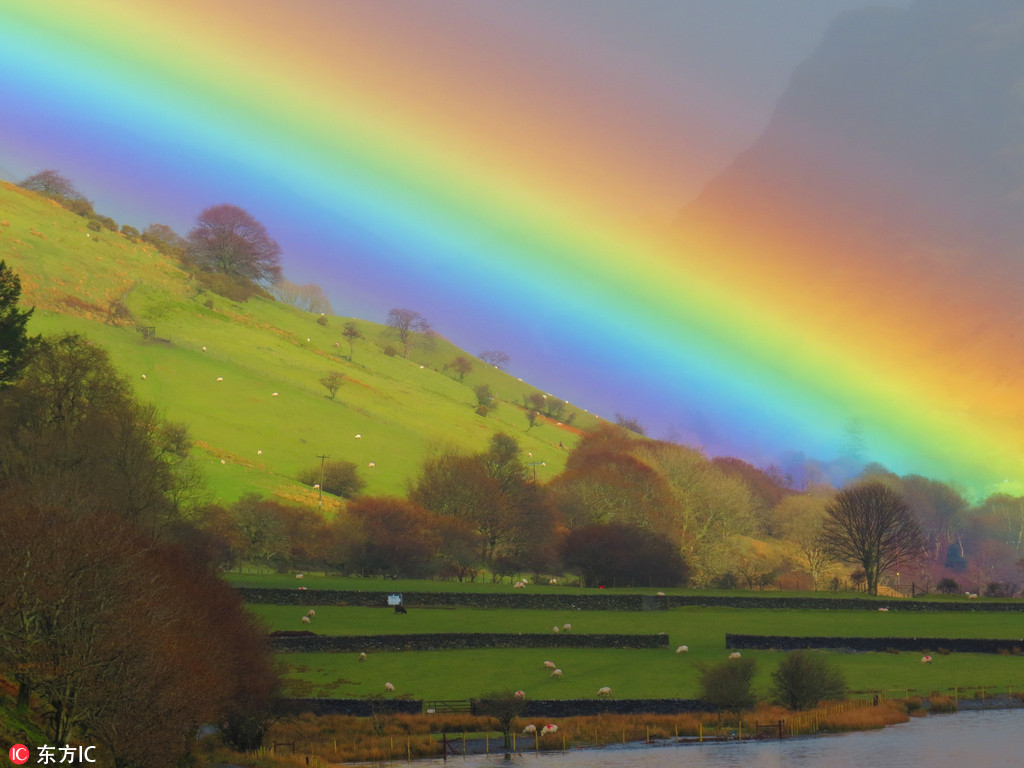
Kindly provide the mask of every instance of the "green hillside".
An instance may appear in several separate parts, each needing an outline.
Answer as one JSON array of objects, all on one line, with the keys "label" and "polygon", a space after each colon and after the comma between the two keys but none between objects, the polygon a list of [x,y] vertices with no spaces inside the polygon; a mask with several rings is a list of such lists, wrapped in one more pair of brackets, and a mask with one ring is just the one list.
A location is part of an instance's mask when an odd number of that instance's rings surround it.
[{"label": "green hillside", "polygon": [[[400,348],[382,325],[356,319],[364,338],[355,342],[352,362],[341,331],[349,318],[327,317],[323,326],[319,317],[261,297],[240,304],[199,289],[179,265],[153,248],[107,230],[91,231],[85,219],[12,184],[0,182],[0,256],[21,277],[23,305],[35,308],[30,333],[80,332],[108,349],[116,365],[134,385],[139,398],[154,402],[169,420],[187,423],[211,490],[227,503],[250,491],[297,501],[314,501],[314,491],[294,480],[299,469],[320,463],[317,455],[355,462],[367,484],[364,494],[402,494],[428,452],[446,445],[470,452],[483,449],[492,435],[503,431],[517,438],[527,461],[546,462],[537,469],[540,480],[560,472],[580,430],[595,425],[597,418],[568,404],[564,418],[576,413],[571,426],[546,419],[530,430],[520,403],[535,388],[479,360],[439,337],[426,339],[405,358],[384,353],[389,344]],[[488,383],[499,402],[486,416],[477,415],[474,387]],[[474,369],[460,382],[443,367],[459,354],[472,359]],[[318,380],[333,370],[345,375],[344,383],[333,401]],[[121,300],[133,317],[112,321],[109,306]]]}]

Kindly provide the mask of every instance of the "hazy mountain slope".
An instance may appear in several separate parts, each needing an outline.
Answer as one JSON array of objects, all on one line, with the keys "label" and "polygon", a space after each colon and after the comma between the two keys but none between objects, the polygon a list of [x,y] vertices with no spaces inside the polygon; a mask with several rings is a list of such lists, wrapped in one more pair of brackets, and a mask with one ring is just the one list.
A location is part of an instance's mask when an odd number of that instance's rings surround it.
[{"label": "hazy mountain slope", "polygon": [[[318,454],[355,462],[367,483],[366,493],[404,494],[406,483],[428,451],[443,445],[480,451],[494,432],[505,431],[518,439],[527,461],[544,461],[538,476],[545,479],[560,471],[580,428],[596,423],[596,418],[569,405],[564,414],[576,413],[573,427],[546,420],[529,431],[522,409],[511,402],[536,389],[473,358],[475,369],[460,382],[443,371],[445,363],[464,353],[440,337],[412,351],[409,359],[385,354],[387,328],[370,322],[355,320],[365,338],[355,342],[352,362],[341,332],[346,318],[328,317],[326,327],[317,322],[318,317],[272,301],[257,298],[241,304],[207,293],[197,293],[185,272],[154,250],[108,231],[88,231],[85,220],[11,184],[0,184],[0,257],[21,275],[24,305],[37,307],[29,329],[34,333],[82,332],[106,347],[141,397],[155,401],[169,418],[189,425],[196,453],[217,496],[229,501],[248,490],[290,498],[314,498],[313,491],[294,482],[297,470],[319,463]],[[485,417],[477,416],[474,386],[487,383],[502,402]],[[109,303],[121,298],[135,316],[128,323],[107,322]],[[346,381],[332,401],[318,380],[329,371],[341,371]],[[155,328],[155,337],[147,338],[136,326]]]},{"label": "hazy mountain slope", "polygon": [[[920,0],[907,9],[871,9],[844,14],[830,29],[816,52],[799,67],[763,135],[682,211],[679,223],[680,252],[709,260],[739,294],[759,296],[758,309],[795,328],[792,345],[800,345],[800,328],[811,329],[850,359],[865,362],[857,375],[862,381],[892,382],[926,397],[935,423],[962,419],[991,434],[1002,434],[1024,417],[1024,373],[1019,364],[1024,344],[1024,4],[1010,0]],[[849,412],[871,429],[881,408],[872,413]],[[1005,437],[1007,445],[1019,440],[1019,433]]]}]

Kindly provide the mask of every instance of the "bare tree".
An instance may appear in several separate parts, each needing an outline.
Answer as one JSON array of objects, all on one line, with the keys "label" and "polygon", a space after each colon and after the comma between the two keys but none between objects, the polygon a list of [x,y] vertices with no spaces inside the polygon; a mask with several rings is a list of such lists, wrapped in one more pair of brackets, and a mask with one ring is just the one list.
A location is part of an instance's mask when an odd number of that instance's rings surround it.
[{"label": "bare tree", "polygon": [[345,325],[341,335],[349,342],[350,353],[348,357],[350,363],[353,359],[353,341],[363,338],[363,335],[354,322],[349,321],[345,323]]},{"label": "bare tree", "polygon": [[427,320],[416,311],[400,308],[394,308],[389,311],[386,325],[391,329],[403,346],[404,357],[408,358],[410,344],[414,337],[415,333],[426,333],[430,331],[430,326]]},{"label": "bare tree", "polygon": [[273,286],[271,293],[278,301],[288,304],[306,312],[317,314],[332,314],[333,312],[330,302],[322,288],[314,283],[299,285],[282,278]]},{"label": "bare tree", "polygon": [[279,263],[281,248],[269,235],[261,224],[242,208],[229,204],[222,204],[207,208],[198,216],[196,226],[188,235],[189,255],[201,269],[243,278],[262,285],[272,285],[282,278]]},{"label": "bare tree", "polygon": [[926,540],[908,505],[901,495],[883,483],[875,481],[858,485],[840,492],[827,507],[821,535],[825,551],[836,560],[860,564],[863,568],[869,594],[877,595],[880,576],[897,565],[900,561],[907,562],[921,555],[926,547]]},{"label": "bare tree", "polygon": [[330,398],[334,399],[337,391],[342,385],[344,381],[344,376],[337,372],[330,372],[323,376],[318,382],[327,389],[330,394]]},{"label": "bare tree", "polygon": [[445,368],[453,370],[457,376],[459,381],[463,381],[465,376],[473,370],[472,362],[464,356],[459,355],[450,362],[446,364]]},{"label": "bare tree", "polygon": [[19,186],[25,189],[39,193],[45,197],[57,200],[81,200],[85,197],[77,190],[71,181],[56,170],[48,169],[35,174],[20,182]]},{"label": "bare tree", "polygon": [[488,350],[480,353],[478,357],[486,363],[495,367],[503,370],[510,360],[509,355],[502,351],[498,350]]}]

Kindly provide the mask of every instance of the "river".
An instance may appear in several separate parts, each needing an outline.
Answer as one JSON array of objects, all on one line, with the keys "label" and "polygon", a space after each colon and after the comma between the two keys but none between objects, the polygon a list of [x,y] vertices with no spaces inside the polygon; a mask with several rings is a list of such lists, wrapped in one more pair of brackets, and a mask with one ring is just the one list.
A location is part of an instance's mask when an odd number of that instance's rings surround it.
[{"label": "river", "polygon": [[[955,768],[1018,765],[1024,763],[1024,709],[978,711],[914,718],[909,723],[891,726],[881,730],[757,742],[731,742],[696,745],[634,746],[574,750],[567,753],[528,754],[514,757],[511,764],[525,768],[675,768],[681,765],[699,768],[863,768],[868,765],[889,768]],[[510,765],[499,756],[450,757],[447,764],[469,768],[487,768]],[[429,765],[440,765],[441,760],[430,760]]]}]

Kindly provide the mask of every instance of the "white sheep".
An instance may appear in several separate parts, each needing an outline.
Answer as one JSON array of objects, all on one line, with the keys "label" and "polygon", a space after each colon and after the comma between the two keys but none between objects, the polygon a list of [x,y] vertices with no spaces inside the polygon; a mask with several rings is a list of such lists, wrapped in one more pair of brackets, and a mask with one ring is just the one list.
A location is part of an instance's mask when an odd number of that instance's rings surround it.
[{"label": "white sheep", "polygon": [[514,588],[517,589],[524,589],[526,585],[523,581],[519,581],[514,584]]},{"label": "white sheep", "polygon": [[307,616],[303,616],[301,619],[302,622],[306,624],[310,624],[311,622],[310,618]]},{"label": "white sheep", "polygon": [[731,652],[728,658],[731,659],[737,659],[741,658],[741,653],[737,651]]},{"label": "white sheep", "polygon": [[932,658],[930,655],[926,655],[921,658],[921,662],[927,664],[931,664],[932,662]]},{"label": "white sheep", "polygon": [[556,668],[556,664],[553,662],[549,660],[544,660],[543,665],[546,669],[550,669],[552,670]]},{"label": "white sheep", "polygon": [[375,462],[369,462],[368,465],[369,468],[375,468]]},{"label": "white sheep", "polygon": [[678,654],[686,653],[690,650],[689,649],[687,645],[681,645],[677,647],[676,652]]},{"label": "white sheep", "polygon": [[223,377],[217,377],[216,380],[217,382],[221,382],[224,380]]},{"label": "white sheep", "polygon": [[366,660],[367,656],[366,652],[361,652],[358,657],[358,661],[360,662],[364,662]]},{"label": "white sheep", "polygon": [[307,616],[313,618],[311,617],[315,617],[316,613],[314,609],[310,609],[307,613]]},{"label": "white sheep", "polygon": [[658,593],[657,591],[657,596],[666,596],[666,593],[659,591]]},{"label": "white sheep", "polygon": [[554,626],[552,630],[554,634],[558,634],[560,632],[560,628],[558,626]]},{"label": "white sheep", "polygon": [[207,347],[206,346],[202,346],[201,348],[203,352],[207,351]]},{"label": "white sheep", "polygon": [[886,607],[882,607],[877,610],[880,612],[888,612],[889,609]]},{"label": "white sheep", "polygon": [[551,676],[552,678],[561,679],[563,675],[562,669],[557,668],[552,671]]},{"label": "white sheep", "polygon": [[532,724],[526,725],[522,732],[524,734],[535,734],[537,730],[536,725]]},{"label": "white sheep", "polygon": [[279,395],[279,393],[277,392],[273,392],[272,395],[272,397],[278,397]]},{"label": "white sheep", "polygon": [[221,459],[220,462],[222,465],[226,464],[226,460],[225,459]]},{"label": "white sheep", "polygon": [[147,377],[146,374],[142,374],[141,377],[144,381]]},{"label": "white sheep", "polygon": [[563,630],[568,632],[572,629],[572,625],[569,623],[565,623],[563,627]]},{"label": "white sheep", "polygon": [[304,574],[300,572],[298,573],[296,573],[295,578],[298,579],[302,579],[304,578]]},{"label": "white sheep", "polygon": [[541,735],[552,734],[556,733],[558,729],[558,726],[554,724],[549,724],[544,726],[541,730]]},{"label": "white sheep", "polygon": [[549,585],[557,585],[557,579],[555,578],[551,578],[549,581]]},{"label": "white sheep", "polygon": [[975,593],[969,593],[968,596],[969,599],[977,599],[978,597],[979,596]]},{"label": "white sheep", "polygon": [[387,691],[391,692],[395,691],[395,686],[390,682],[386,682],[384,687],[386,692]]},{"label": "white sheep", "polygon": [[607,686],[603,686],[597,691],[597,696],[602,697],[611,697],[611,688]]},{"label": "white sheep", "polygon": [[261,456],[263,452],[262,453],[262,449],[258,449],[257,454],[259,456]]},{"label": "white sheep", "polygon": [[524,699],[525,697],[525,692],[522,690],[518,690],[512,695],[517,699]]},{"label": "white sheep", "polygon": [[362,435],[357,433],[354,437],[354,439],[361,439],[362,437]]}]

